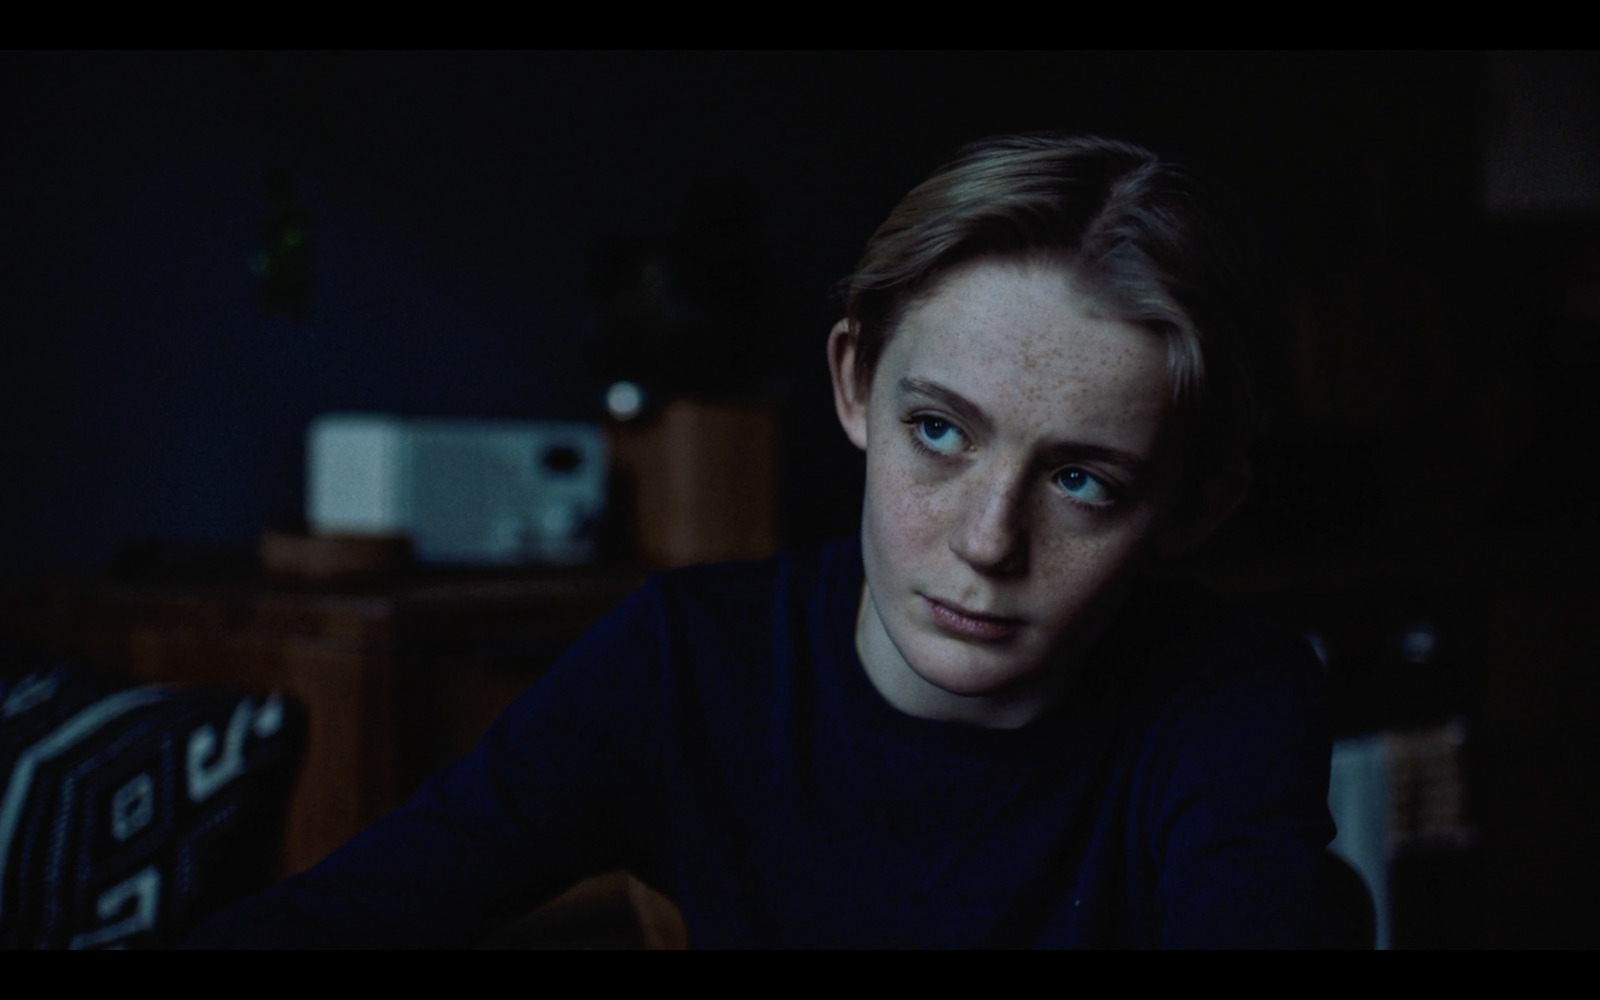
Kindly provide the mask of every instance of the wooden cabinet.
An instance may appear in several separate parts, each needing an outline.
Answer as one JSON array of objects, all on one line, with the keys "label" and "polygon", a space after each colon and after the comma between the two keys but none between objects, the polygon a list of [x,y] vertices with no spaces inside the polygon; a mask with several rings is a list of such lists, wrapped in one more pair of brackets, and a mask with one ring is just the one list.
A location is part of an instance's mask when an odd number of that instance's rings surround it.
[{"label": "wooden cabinet", "polygon": [[147,682],[213,684],[293,693],[308,709],[310,728],[305,764],[291,807],[283,860],[285,874],[307,868],[404,799],[431,771],[469,749],[493,718],[572,643],[643,579],[634,570],[493,577],[419,577],[381,587],[345,590],[282,589],[251,581],[142,585],[76,580],[19,587],[5,603],[6,632],[116,668]]}]

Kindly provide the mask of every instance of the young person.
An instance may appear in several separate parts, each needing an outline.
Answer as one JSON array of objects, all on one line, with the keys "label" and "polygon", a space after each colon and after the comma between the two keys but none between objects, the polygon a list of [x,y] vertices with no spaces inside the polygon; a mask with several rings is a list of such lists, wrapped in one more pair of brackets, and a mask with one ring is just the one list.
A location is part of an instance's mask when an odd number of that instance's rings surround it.
[{"label": "young person", "polygon": [[501,718],[472,754],[431,780],[415,799],[315,868],[214,919],[194,945],[464,945],[585,875],[624,867],[677,901],[696,947],[1305,946],[1332,940],[1324,886],[1329,748],[1315,662],[1303,642],[1249,624],[1192,589],[1150,579],[1160,559],[1197,543],[1232,509],[1249,480],[1244,453],[1256,415],[1248,364],[1258,299],[1224,201],[1188,173],[1131,144],[1046,135],[979,142],[910,193],[871,239],[827,344],[838,415],[847,437],[867,454],[861,535],[818,551],[661,574],[622,605]]}]

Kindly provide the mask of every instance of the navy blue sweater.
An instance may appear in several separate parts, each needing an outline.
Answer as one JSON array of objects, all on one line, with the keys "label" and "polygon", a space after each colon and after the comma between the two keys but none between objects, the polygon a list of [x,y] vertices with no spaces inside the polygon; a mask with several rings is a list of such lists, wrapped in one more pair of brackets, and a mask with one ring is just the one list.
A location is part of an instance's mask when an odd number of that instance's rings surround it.
[{"label": "navy blue sweater", "polygon": [[1151,585],[1136,594],[1064,702],[1021,730],[989,730],[904,716],[872,689],[855,654],[853,630],[863,580],[859,538],[817,552],[661,574],[625,602],[504,714],[473,753],[434,777],[412,801],[311,870],[229,910],[196,933],[191,945],[464,946],[584,875],[625,868],[678,901],[695,947],[1300,946],[1328,940],[1321,881],[1324,848],[1333,833],[1326,806],[1329,747],[1316,662],[1303,642],[1248,625],[1190,588]]}]

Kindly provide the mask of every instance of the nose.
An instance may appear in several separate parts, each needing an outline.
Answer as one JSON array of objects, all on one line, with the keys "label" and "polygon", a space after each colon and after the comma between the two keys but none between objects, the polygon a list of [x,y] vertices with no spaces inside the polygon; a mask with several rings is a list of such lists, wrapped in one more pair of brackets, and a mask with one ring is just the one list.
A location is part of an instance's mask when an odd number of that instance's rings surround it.
[{"label": "nose", "polygon": [[959,519],[954,527],[950,540],[950,548],[961,559],[983,575],[995,577],[1015,577],[1026,573],[1028,566],[1028,533],[1025,522],[1025,493],[1022,474],[1018,473],[1000,474],[998,469],[995,474],[975,476]]}]

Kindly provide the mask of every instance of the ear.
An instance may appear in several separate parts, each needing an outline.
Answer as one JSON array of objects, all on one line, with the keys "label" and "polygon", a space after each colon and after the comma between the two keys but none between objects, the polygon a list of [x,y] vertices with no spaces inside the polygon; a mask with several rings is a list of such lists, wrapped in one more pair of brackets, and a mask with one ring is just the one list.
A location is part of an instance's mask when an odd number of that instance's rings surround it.
[{"label": "ear", "polygon": [[1166,557],[1174,557],[1193,550],[1213,534],[1246,497],[1253,482],[1253,471],[1248,461],[1241,459],[1233,468],[1211,477],[1190,495],[1193,506],[1176,511],[1163,534],[1159,553]]},{"label": "ear", "polygon": [[867,446],[867,406],[868,392],[862,388],[856,374],[856,360],[857,338],[848,321],[841,319],[830,331],[827,349],[837,415],[847,436],[855,446],[865,451]]}]

